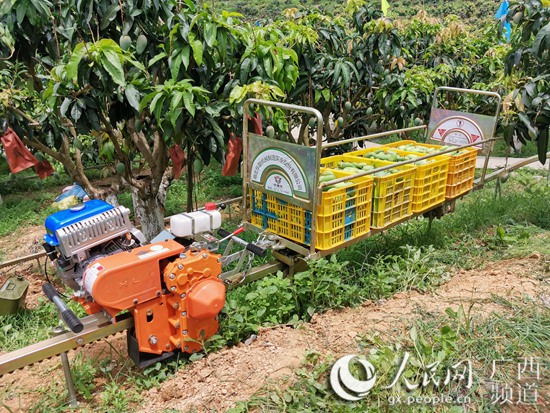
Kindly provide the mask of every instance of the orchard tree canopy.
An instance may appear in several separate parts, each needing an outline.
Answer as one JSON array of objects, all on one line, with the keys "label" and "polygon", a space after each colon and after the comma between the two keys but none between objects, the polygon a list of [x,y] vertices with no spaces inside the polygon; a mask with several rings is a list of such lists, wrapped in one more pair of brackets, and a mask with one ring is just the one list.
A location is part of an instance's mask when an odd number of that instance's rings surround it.
[{"label": "orchard tree canopy", "polygon": [[[328,141],[421,123],[428,115],[434,88],[443,85],[491,90],[508,97],[503,113],[506,137],[537,140],[542,161],[547,148],[550,105],[548,88],[550,36],[548,19],[550,11],[537,0],[524,1],[510,11],[509,18],[514,24],[512,46],[500,42],[497,22],[473,32],[452,15],[441,21],[421,12],[409,20],[383,18],[378,1],[349,0],[334,17],[288,8],[277,21],[250,24],[238,13],[221,11],[213,1],[199,7],[195,1],[157,0],[68,0],[60,3],[47,0],[7,0],[0,5],[0,113],[6,126],[12,127],[28,147],[62,164],[70,176],[82,185],[92,197],[114,196],[123,185],[131,187],[135,213],[149,238],[163,229],[163,208],[167,188],[181,164],[176,160],[186,156],[187,208],[192,209],[193,164],[208,164],[213,159],[223,163],[225,145],[231,133],[240,134],[243,104],[248,96],[318,107],[325,119],[324,136]],[[293,139],[287,128],[300,127],[299,139],[306,143],[311,131],[308,123],[277,110],[263,115],[273,123],[280,138]],[[96,187],[85,175],[84,166],[92,162],[107,165],[103,172],[116,176],[116,183],[108,189]],[[471,109],[483,108],[482,99],[465,102]]]},{"label": "orchard tree canopy", "polygon": [[[168,150],[186,151],[190,195],[192,190],[192,166],[196,157],[208,165],[211,157],[223,162],[226,136],[238,123],[239,115],[229,107],[229,95],[235,87],[254,81],[271,82],[268,88],[279,90],[279,99],[294,85],[297,72],[297,56],[281,37],[283,32],[256,30],[241,24],[240,15],[233,13],[212,14],[207,8],[198,10],[193,2],[83,0],[54,3],[39,0],[5,3],[0,10],[3,54],[8,57],[1,62],[2,112],[6,124],[12,127],[28,146],[44,153],[63,164],[68,172],[93,197],[104,197],[117,192],[117,187],[102,191],[86,178],[83,165],[89,161],[107,162],[122,184],[130,185],[133,194],[134,210],[149,237],[163,229],[162,208],[173,173]],[[255,74],[259,60],[268,70]],[[247,56],[260,51],[265,54],[253,59]],[[187,208],[192,208],[192,197],[188,196]],[[264,44],[261,49],[254,45],[259,39]],[[274,59],[271,69],[267,64],[268,59]],[[290,69],[295,75],[284,75]]]}]

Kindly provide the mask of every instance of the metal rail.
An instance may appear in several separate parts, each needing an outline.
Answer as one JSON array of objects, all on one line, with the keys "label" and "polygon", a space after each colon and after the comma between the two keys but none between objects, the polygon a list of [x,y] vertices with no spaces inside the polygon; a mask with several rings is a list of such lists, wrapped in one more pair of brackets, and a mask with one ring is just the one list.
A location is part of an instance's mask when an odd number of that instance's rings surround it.
[{"label": "metal rail", "polygon": [[[485,180],[481,182],[481,177],[474,181],[476,189],[481,189],[485,182],[493,180],[505,174],[521,168],[525,166],[538,161],[538,155],[535,155],[528,158],[526,158],[521,161],[517,163],[497,170],[485,176]],[[547,159],[550,159],[550,152],[546,152]],[[548,177],[550,180],[550,163],[549,165]]]},{"label": "metal rail", "polygon": [[442,91],[449,91],[459,93],[468,93],[480,95],[489,96],[496,99],[499,104],[502,98],[499,93],[494,92],[481,90],[471,89],[467,89],[445,86],[440,86],[434,91],[433,102],[432,106],[438,108],[438,93]]},{"label": "metal rail", "polygon": [[98,313],[81,319],[85,329],[80,333],[76,334],[69,332],[64,333],[57,336],[23,348],[4,354],[0,356],[0,376],[32,364],[93,342],[128,329],[134,325],[134,320],[130,313],[124,314],[116,323],[112,324],[109,317],[102,313]]}]

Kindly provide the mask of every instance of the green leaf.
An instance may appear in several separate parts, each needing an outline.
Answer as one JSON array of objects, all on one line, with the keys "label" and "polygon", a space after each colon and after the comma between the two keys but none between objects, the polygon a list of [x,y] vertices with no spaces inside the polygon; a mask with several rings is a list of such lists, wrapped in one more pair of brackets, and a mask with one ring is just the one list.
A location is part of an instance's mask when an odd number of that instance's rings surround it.
[{"label": "green leaf", "polygon": [[261,44],[257,46],[257,53],[260,58],[262,58],[268,54],[270,50],[269,46],[265,45],[266,44]]},{"label": "green leaf", "polygon": [[190,58],[190,47],[187,45],[181,49],[181,58],[185,68],[187,70],[189,66]]},{"label": "green leaf", "polygon": [[203,46],[201,41],[199,40],[195,40],[195,36],[190,33],[189,36],[191,49],[193,50],[193,55],[195,62],[198,66],[202,65],[203,61]]},{"label": "green leaf", "polygon": [[210,117],[206,117],[207,120],[211,125],[215,135],[218,141],[218,145],[223,148],[224,142],[224,135],[223,131],[219,125],[216,120]]},{"label": "green leaf", "polygon": [[96,45],[101,49],[109,48],[113,49],[116,53],[121,53],[122,51],[119,44],[112,39],[108,38],[104,38],[96,42]]},{"label": "green leaf", "polygon": [[78,74],[78,68],[83,56],[87,53],[87,49],[86,44],[83,42],[76,45],[70,58],[69,62],[65,68],[68,78],[72,81],[76,82]]},{"label": "green leaf", "polygon": [[117,84],[121,86],[125,86],[125,80],[123,68],[118,55],[115,51],[109,48],[103,48],[101,55],[101,62],[106,71],[109,73],[113,81]]},{"label": "green leaf", "polygon": [[533,42],[532,51],[533,54],[542,59],[543,54],[545,50],[550,49],[550,22],[538,32]]},{"label": "green leaf", "polygon": [[157,91],[153,91],[155,92],[150,93],[144,97],[141,101],[139,105],[139,111],[142,112],[154,98],[159,92]]},{"label": "green leaf", "polygon": [[347,64],[343,64],[342,66],[342,70],[343,84],[344,88],[349,88],[350,84],[350,69],[348,65]]},{"label": "green leaf", "polygon": [[[136,60],[135,60],[128,55],[122,54],[123,55],[119,55],[123,58],[123,60],[131,64],[140,70],[144,72],[146,72],[146,69],[144,65],[140,62]],[[121,52],[118,53],[122,53],[122,50]]]},{"label": "green leaf", "polygon": [[212,154],[213,153],[217,152],[218,147],[216,139],[212,136],[211,135],[209,142],[209,150]]},{"label": "green leaf", "polygon": [[322,96],[321,91],[319,90],[315,90],[315,97],[314,99],[315,103],[318,103]]},{"label": "green leaf", "polygon": [[184,91],[183,93],[183,97],[184,105],[187,110],[191,115],[193,117],[194,117],[196,109],[196,108],[193,102],[193,95],[192,93],[188,91]]},{"label": "green leaf", "polygon": [[213,46],[216,40],[217,34],[217,25],[214,23],[208,22],[205,24],[204,35],[206,43],[209,47]]},{"label": "green leaf", "polygon": [[158,54],[151,59],[148,65],[148,67],[150,67],[156,63],[160,60],[168,56],[166,52],[162,52]]},{"label": "green leaf", "polygon": [[509,146],[513,146],[513,135],[516,125],[515,123],[510,123],[503,126],[503,135],[505,143]]},{"label": "green leaf", "polygon": [[69,97],[65,98],[60,107],[60,113],[61,117],[66,117],[66,114],[69,106],[72,101]]},{"label": "green leaf", "polygon": [[114,20],[117,14],[120,9],[120,5],[118,3],[114,3],[109,6],[106,11],[102,16],[100,30],[104,30],[108,27],[112,20]]},{"label": "green leaf", "polygon": [[414,342],[418,339],[417,330],[415,326],[413,326],[410,331],[409,334],[410,337],[413,342]]},{"label": "green leaf", "polygon": [[158,122],[159,121],[161,120],[160,115],[163,105],[164,101],[166,97],[162,92],[157,92],[153,99],[152,100],[150,106],[150,110],[155,116]]},{"label": "green leaf", "polygon": [[286,56],[290,56],[290,57],[294,62],[294,63],[298,64],[298,56],[296,52],[292,49],[287,49],[286,52]]},{"label": "green leaf", "polygon": [[335,69],[333,74],[332,87],[335,88],[338,84],[338,79],[339,81],[341,71],[343,66],[341,62],[339,62],[335,64]]},{"label": "green leaf", "polygon": [[245,98],[247,93],[245,88],[241,86],[236,86],[231,92],[230,94],[229,101],[231,104],[240,102]]},{"label": "green leaf", "polygon": [[82,114],[82,108],[80,108],[77,104],[73,104],[71,110],[71,116],[74,121],[77,122],[80,118]]},{"label": "green leaf", "polygon": [[189,357],[189,361],[193,362],[196,361],[200,360],[204,357],[204,353],[194,353]]},{"label": "green leaf", "polygon": [[19,25],[22,23],[25,17],[27,10],[27,4],[23,2],[20,2],[16,7],[16,18]]},{"label": "green leaf", "polygon": [[176,128],[176,122],[178,118],[181,114],[181,108],[180,104],[184,94],[184,92],[180,91],[176,91],[174,94],[170,103],[170,115],[169,113],[170,121],[174,129]]},{"label": "green leaf", "polygon": [[271,79],[273,76],[273,71],[272,60],[268,57],[267,56],[264,60],[264,66],[267,76],[269,76]]},{"label": "green leaf", "polygon": [[240,81],[242,85],[246,84],[248,79],[250,64],[251,66],[251,59],[247,57],[242,61],[240,71]]},{"label": "green leaf", "polygon": [[130,84],[128,84],[125,89],[125,95],[127,99],[130,104],[136,111],[140,111],[140,94],[138,90],[136,89],[134,85]]},{"label": "green leaf", "polygon": [[528,129],[528,133],[531,139],[534,140],[537,138],[538,132],[537,128],[532,125],[530,119],[525,113],[521,112],[517,114],[519,115],[518,116],[527,128]]},{"label": "green leaf", "polygon": [[171,78],[175,81],[177,80],[182,62],[181,55],[182,54],[177,52],[172,55],[170,65]]}]

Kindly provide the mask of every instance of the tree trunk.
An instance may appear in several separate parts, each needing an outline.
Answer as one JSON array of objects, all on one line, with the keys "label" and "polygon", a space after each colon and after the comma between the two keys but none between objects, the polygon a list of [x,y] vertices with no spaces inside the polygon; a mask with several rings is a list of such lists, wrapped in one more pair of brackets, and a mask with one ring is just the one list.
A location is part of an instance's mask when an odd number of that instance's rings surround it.
[{"label": "tree trunk", "polygon": [[[147,240],[150,240],[160,233],[164,229],[164,214],[162,206],[157,200],[157,196],[142,196],[143,194],[135,188],[131,187],[133,205],[134,209],[134,218],[138,220],[142,226],[141,230]],[[146,189],[145,195],[150,194],[149,188]]]},{"label": "tree trunk", "polygon": [[166,201],[167,191],[172,179],[172,171],[169,167],[162,175],[160,181],[147,179],[146,185],[141,189],[131,186],[132,199],[134,208],[134,218],[138,220],[142,227],[141,229],[147,240],[151,240],[153,238],[165,229],[164,220],[164,206]]}]

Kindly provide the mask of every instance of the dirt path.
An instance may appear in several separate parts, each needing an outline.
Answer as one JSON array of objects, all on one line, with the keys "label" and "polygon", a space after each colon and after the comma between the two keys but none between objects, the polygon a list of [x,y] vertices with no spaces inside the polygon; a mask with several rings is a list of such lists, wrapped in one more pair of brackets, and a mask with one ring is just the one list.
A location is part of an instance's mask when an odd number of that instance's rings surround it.
[{"label": "dirt path", "polygon": [[[473,303],[473,314],[483,315],[506,310],[493,302],[492,295],[508,298],[526,295],[546,303],[550,302],[550,292],[543,280],[548,277],[548,263],[537,253],[528,258],[502,261],[488,264],[485,269],[469,271],[461,270],[447,283],[430,294],[410,292],[396,294],[391,299],[365,303],[357,308],[330,311],[313,317],[312,321],[296,329],[289,327],[266,328],[261,330],[256,341],[248,346],[243,344],[214,353],[180,370],[175,376],[156,388],[144,392],[143,402],[138,411],[150,413],[174,409],[178,411],[224,411],[234,406],[236,402],[246,400],[264,386],[275,380],[280,384],[285,378],[292,379],[294,372],[303,361],[307,352],[311,350],[327,355],[339,356],[360,351],[354,338],[359,334],[379,332],[383,337],[390,338],[403,332],[410,323],[426,314],[440,314],[448,307],[456,308],[462,304],[466,307]],[[36,389],[38,384],[43,385],[56,378],[61,384],[62,374],[58,359],[53,359],[0,378],[0,393],[4,404],[14,412],[24,412],[44,395]],[[73,361],[76,353],[83,353],[90,357],[106,356],[111,346],[124,355],[125,339],[123,335],[110,338],[110,344],[99,342],[80,350],[71,352],[69,356]],[[95,386],[103,384],[96,380]]]},{"label": "dirt path", "polygon": [[462,304],[466,307],[472,303],[474,313],[482,315],[505,310],[494,303],[491,297],[495,295],[507,298],[526,295],[539,299],[549,297],[548,289],[541,281],[547,274],[539,255],[535,254],[530,258],[492,263],[482,270],[461,271],[446,284],[430,294],[411,292],[397,294],[390,299],[376,303],[368,302],[357,308],[334,311],[315,316],[311,322],[297,329],[286,327],[261,330],[258,339],[249,346],[242,344],[211,355],[179,371],[175,377],[164,383],[160,389],[149,390],[145,395],[146,403],[141,407],[140,412],[159,412],[169,409],[187,411],[194,408],[199,411],[224,411],[234,406],[236,402],[247,399],[270,381],[291,375],[304,359],[308,349],[324,354],[343,355],[359,351],[355,338],[358,334],[379,332],[383,336],[390,337],[403,332],[406,326],[426,313],[440,314],[448,307],[456,308]]}]

